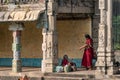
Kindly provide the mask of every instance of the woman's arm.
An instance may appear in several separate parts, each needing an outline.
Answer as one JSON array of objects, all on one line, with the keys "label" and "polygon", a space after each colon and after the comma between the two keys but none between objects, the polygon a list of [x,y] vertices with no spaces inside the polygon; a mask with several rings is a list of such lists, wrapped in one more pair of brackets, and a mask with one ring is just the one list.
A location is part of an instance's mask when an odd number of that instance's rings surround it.
[{"label": "woman's arm", "polygon": [[80,50],[86,47],[88,45],[86,44],[85,44],[79,48]]}]

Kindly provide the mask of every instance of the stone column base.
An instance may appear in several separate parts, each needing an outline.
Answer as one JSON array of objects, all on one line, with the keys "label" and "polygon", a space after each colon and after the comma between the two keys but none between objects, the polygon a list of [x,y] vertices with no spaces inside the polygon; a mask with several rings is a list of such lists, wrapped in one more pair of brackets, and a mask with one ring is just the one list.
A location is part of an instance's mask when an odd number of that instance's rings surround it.
[{"label": "stone column base", "polygon": [[21,64],[22,66],[21,60],[12,60],[12,72],[21,72],[22,70]]},{"label": "stone column base", "polygon": [[99,70],[95,70],[95,79],[103,79],[105,76],[105,71],[102,72],[102,71],[98,69]]},{"label": "stone column base", "polygon": [[55,67],[55,63],[51,60],[49,59],[47,60],[42,60],[42,71],[41,69],[42,73],[50,73],[54,72]]},{"label": "stone column base", "polygon": [[107,71],[107,75],[112,75],[117,74],[118,71],[119,73],[119,68],[114,66],[113,67],[109,67],[109,69]]}]

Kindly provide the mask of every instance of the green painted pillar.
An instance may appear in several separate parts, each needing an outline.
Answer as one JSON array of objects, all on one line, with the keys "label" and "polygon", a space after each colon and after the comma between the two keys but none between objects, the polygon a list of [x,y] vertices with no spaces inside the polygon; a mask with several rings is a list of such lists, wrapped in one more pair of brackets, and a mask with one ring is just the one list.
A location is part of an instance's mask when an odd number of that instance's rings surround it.
[{"label": "green painted pillar", "polygon": [[12,24],[11,26],[10,24],[9,30],[13,31],[13,41],[12,48],[13,54],[12,67],[12,72],[21,72],[22,70],[22,65],[20,57],[21,53],[21,32],[23,29],[23,25],[21,24]]}]

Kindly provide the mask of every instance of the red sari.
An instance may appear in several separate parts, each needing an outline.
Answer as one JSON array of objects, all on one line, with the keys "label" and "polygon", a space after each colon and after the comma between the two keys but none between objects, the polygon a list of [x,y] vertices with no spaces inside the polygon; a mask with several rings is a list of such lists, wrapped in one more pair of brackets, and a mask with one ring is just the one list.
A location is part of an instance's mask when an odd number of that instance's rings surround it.
[{"label": "red sari", "polygon": [[[93,48],[91,47],[85,47],[82,61],[82,66],[86,67],[87,68],[92,67],[92,63],[93,53]],[[91,39],[86,39],[86,43],[87,45],[91,45],[92,47],[93,43],[93,40]]]},{"label": "red sari", "polygon": [[60,65],[64,66],[68,64],[69,63],[68,59],[63,59],[62,62],[62,64]]}]

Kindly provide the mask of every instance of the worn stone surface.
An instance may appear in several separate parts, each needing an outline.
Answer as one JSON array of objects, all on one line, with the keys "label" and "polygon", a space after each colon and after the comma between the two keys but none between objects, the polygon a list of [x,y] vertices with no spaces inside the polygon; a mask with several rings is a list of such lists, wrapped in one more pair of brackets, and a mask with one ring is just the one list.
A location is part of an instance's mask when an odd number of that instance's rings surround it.
[{"label": "worn stone surface", "polygon": [[120,66],[120,50],[117,50],[114,52],[115,56],[115,62],[119,62],[118,66],[119,64]]},{"label": "worn stone surface", "polygon": [[0,79],[3,80],[18,80],[18,78],[20,78],[22,76],[27,75],[27,77],[31,80],[80,80],[84,79],[87,80],[120,80],[120,76],[119,74],[108,76],[109,75],[105,75],[99,79],[95,79],[95,72],[94,70],[88,71],[87,71],[83,68],[78,68],[77,71],[73,72],[63,73],[65,72],[56,73],[58,72],[52,73],[48,73],[42,74],[41,69],[39,68],[27,67],[23,67],[23,71],[19,73],[15,73],[11,72],[11,67],[0,67]]},{"label": "worn stone surface", "polygon": [[21,31],[22,31],[24,26],[21,24],[17,24],[13,23],[15,24],[10,25],[9,30],[13,31],[13,42],[12,46],[13,56],[12,67],[12,71],[15,72],[21,72],[22,70],[22,66],[20,58],[21,58]]},{"label": "worn stone surface", "polygon": [[[113,65],[114,61],[114,57],[112,43],[112,1],[114,0],[109,0],[107,1],[103,0],[99,0],[100,17],[99,31],[98,36],[99,34],[98,41],[98,51],[97,49],[98,53],[98,56],[96,64],[97,69],[96,67],[96,78],[99,78],[105,75],[113,75],[115,72],[114,63]],[[101,76],[98,75],[102,74],[101,75]]]}]

